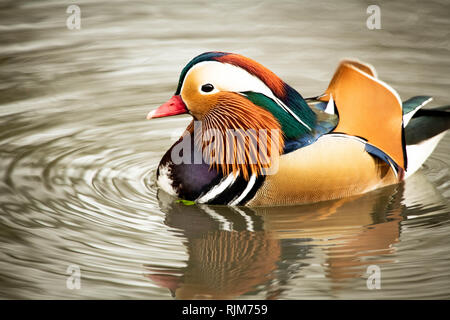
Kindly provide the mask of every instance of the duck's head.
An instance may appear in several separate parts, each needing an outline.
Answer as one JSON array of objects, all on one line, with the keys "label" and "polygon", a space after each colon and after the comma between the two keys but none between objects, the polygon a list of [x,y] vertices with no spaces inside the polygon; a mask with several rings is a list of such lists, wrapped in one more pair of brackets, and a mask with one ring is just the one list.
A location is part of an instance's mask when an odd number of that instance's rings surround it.
[{"label": "duck's head", "polygon": [[237,54],[221,52],[208,52],[200,55],[191,60],[184,68],[181,73],[175,95],[167,102],[148,114],[147,119],[157,118],[189,113],[196,120],[202,121],[203,127],[221,130],[232,129],[280,129],[282,139],[294,139],[311,132],[316,120],[314,114],[300,94],[267,68],[255,61]]}]

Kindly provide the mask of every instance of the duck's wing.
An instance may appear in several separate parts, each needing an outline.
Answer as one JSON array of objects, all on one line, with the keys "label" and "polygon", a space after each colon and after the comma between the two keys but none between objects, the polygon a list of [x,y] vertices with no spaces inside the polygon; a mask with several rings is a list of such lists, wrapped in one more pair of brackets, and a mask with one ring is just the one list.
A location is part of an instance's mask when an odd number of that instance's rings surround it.
[{"label": "duck's wing", "polygon": [[[418,170],[435,149],[439,142],[444,136],[446,131],[450,128],[450,106],[445,106],[432,109],[419,109],[424,103],[420,103],[420,99],[415,99],[419,106],[411,109],[410,113],[414,113],[414,115],[410,117],[410,120],[405,128],[405,132],[406,148],[409,161],[408,169],[406,173],[406,177],[411,176],[414,172]],[[407,100],[409,101],[414,99],[414,98]],[[404,117],[408,115],[407,112]]]},{"label": "duck's wing", "polygon": [[332,132],[356,136],[366,140],[369,144],[383,152],[401,168],[406,170],[407,160],[404,140],[402,103],[396,91],[385,83],[377,79],[375,70],[370,66],[357,61],[344,60],[338,67],[325,93],[317,99],[327,103],[333,98],[339,118],[338,124]]},{"label": "duck's wing", "polygon": [[386,162],[377,157],[373,157],[367,149],[367,143],[362,139],[350,135],[332,133],[323,135],[314,143],[281,156],[276,174],[267,176],[264,182],[255,194],[255,196],[245,204],[249,206],[284,205],[315,202],[341,198],[363,193],[398,182],[399,178]]},{"label": "duck's wing", "polygon": [[316,116],[316,122],[310,134],[305,134],[295,139],[286,139],[284,147],[283,154],[286,154],[311,144],[323,135],[332,132],[338,123],[338,115],[334,111],[335,106],[333,101],[325,102],[318,100],[317,97],[305,99],[309,106]]},{"label": "duck's wing", "polygon": [[403,117],[403,121],[405,128],[416,112],[431,101],[433,100],[433,98],[429,96],[416,96],[407,100],[402,103]]}]

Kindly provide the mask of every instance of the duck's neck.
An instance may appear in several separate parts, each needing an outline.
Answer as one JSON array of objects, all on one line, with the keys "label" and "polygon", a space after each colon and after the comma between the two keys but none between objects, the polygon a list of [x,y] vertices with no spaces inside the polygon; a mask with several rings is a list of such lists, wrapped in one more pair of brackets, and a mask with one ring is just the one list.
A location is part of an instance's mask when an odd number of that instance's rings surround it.
[{"label": "duck's neck", "polygon": [[[285,104],[296,116],[297,122],[300,122],[300,126],[302,130],[299,132],[301,137],[302,134],[309,134],[312,132],[317,120],[316,114],[313,111],[308,105],[301,95],[301,94],[291,87],[285,83],[285,87],[286,93],[284,99],[282,99]],[[294,137],[298,138],[299,136]]]},{"label": "duck's neck", "polygon": [[244,92],[248,99],[257,105],[269,111],[277,120],[280,124],[285,138],[287,140],[295,140],[307,135],[311,134],[316,124],[316,114],[311,109],[301,95],[295,90],[286,84],[285,83],[286,92],[285,97],[277,102],[261,93],[251,92]]}]

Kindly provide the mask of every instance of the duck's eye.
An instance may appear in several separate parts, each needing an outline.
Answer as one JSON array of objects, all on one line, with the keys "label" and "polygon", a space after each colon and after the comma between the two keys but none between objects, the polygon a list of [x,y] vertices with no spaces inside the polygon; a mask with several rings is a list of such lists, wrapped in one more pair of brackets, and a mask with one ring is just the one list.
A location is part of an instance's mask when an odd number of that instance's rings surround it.
[{"label": "duck's eye", "polygon": [[210,83],[202,85],[201,90],[204,92],[212,92],[210,91],[214,90],[214,86],[211,84]]}]

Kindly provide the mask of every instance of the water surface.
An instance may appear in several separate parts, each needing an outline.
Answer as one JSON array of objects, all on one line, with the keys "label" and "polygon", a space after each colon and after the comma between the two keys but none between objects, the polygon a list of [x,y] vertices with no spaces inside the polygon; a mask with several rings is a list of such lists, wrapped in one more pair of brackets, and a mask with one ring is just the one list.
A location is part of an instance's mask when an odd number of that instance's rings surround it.
[{"label": "water surface", "polygon": [[[346,4],[330,2],[260,1],[195,2],[159,1],[75,1],[81,7],[81,30],[68,30],[66,7],[74,1],[38,1],[5,0],[0,5],[0,298],[126,299],[219,298],[248,299],[297,299],[450,298],[450,256],[448,235],[450,231],[450,134],[446,136],[420,171],[406,182],[357,197],[305,206],[250,209],[210,206],[184,205],[158,191],[154,182],[155,170],[161,157],[190,121],[186,116],[146,121],[146,113],[173,95],[180,70],[194,56],[204,51],[217,50],[242,53],[264,64],[307,97],[323,93],[341,57],[356,57],[376,66],[380,78],[392,85],[404,99],[421,93],[434,96],[433,107],[449,103],[448,89],[450,85],[449,2],[443,1],[381,3],[382,30],[368,30],[366,24],[368,3],[347,0]],[[81,271],[81,289],[70,290],[66,285],[68,266],[78,266]],[[366,284],[370,264],[381,269],[381,290],[369,290]]]}]

